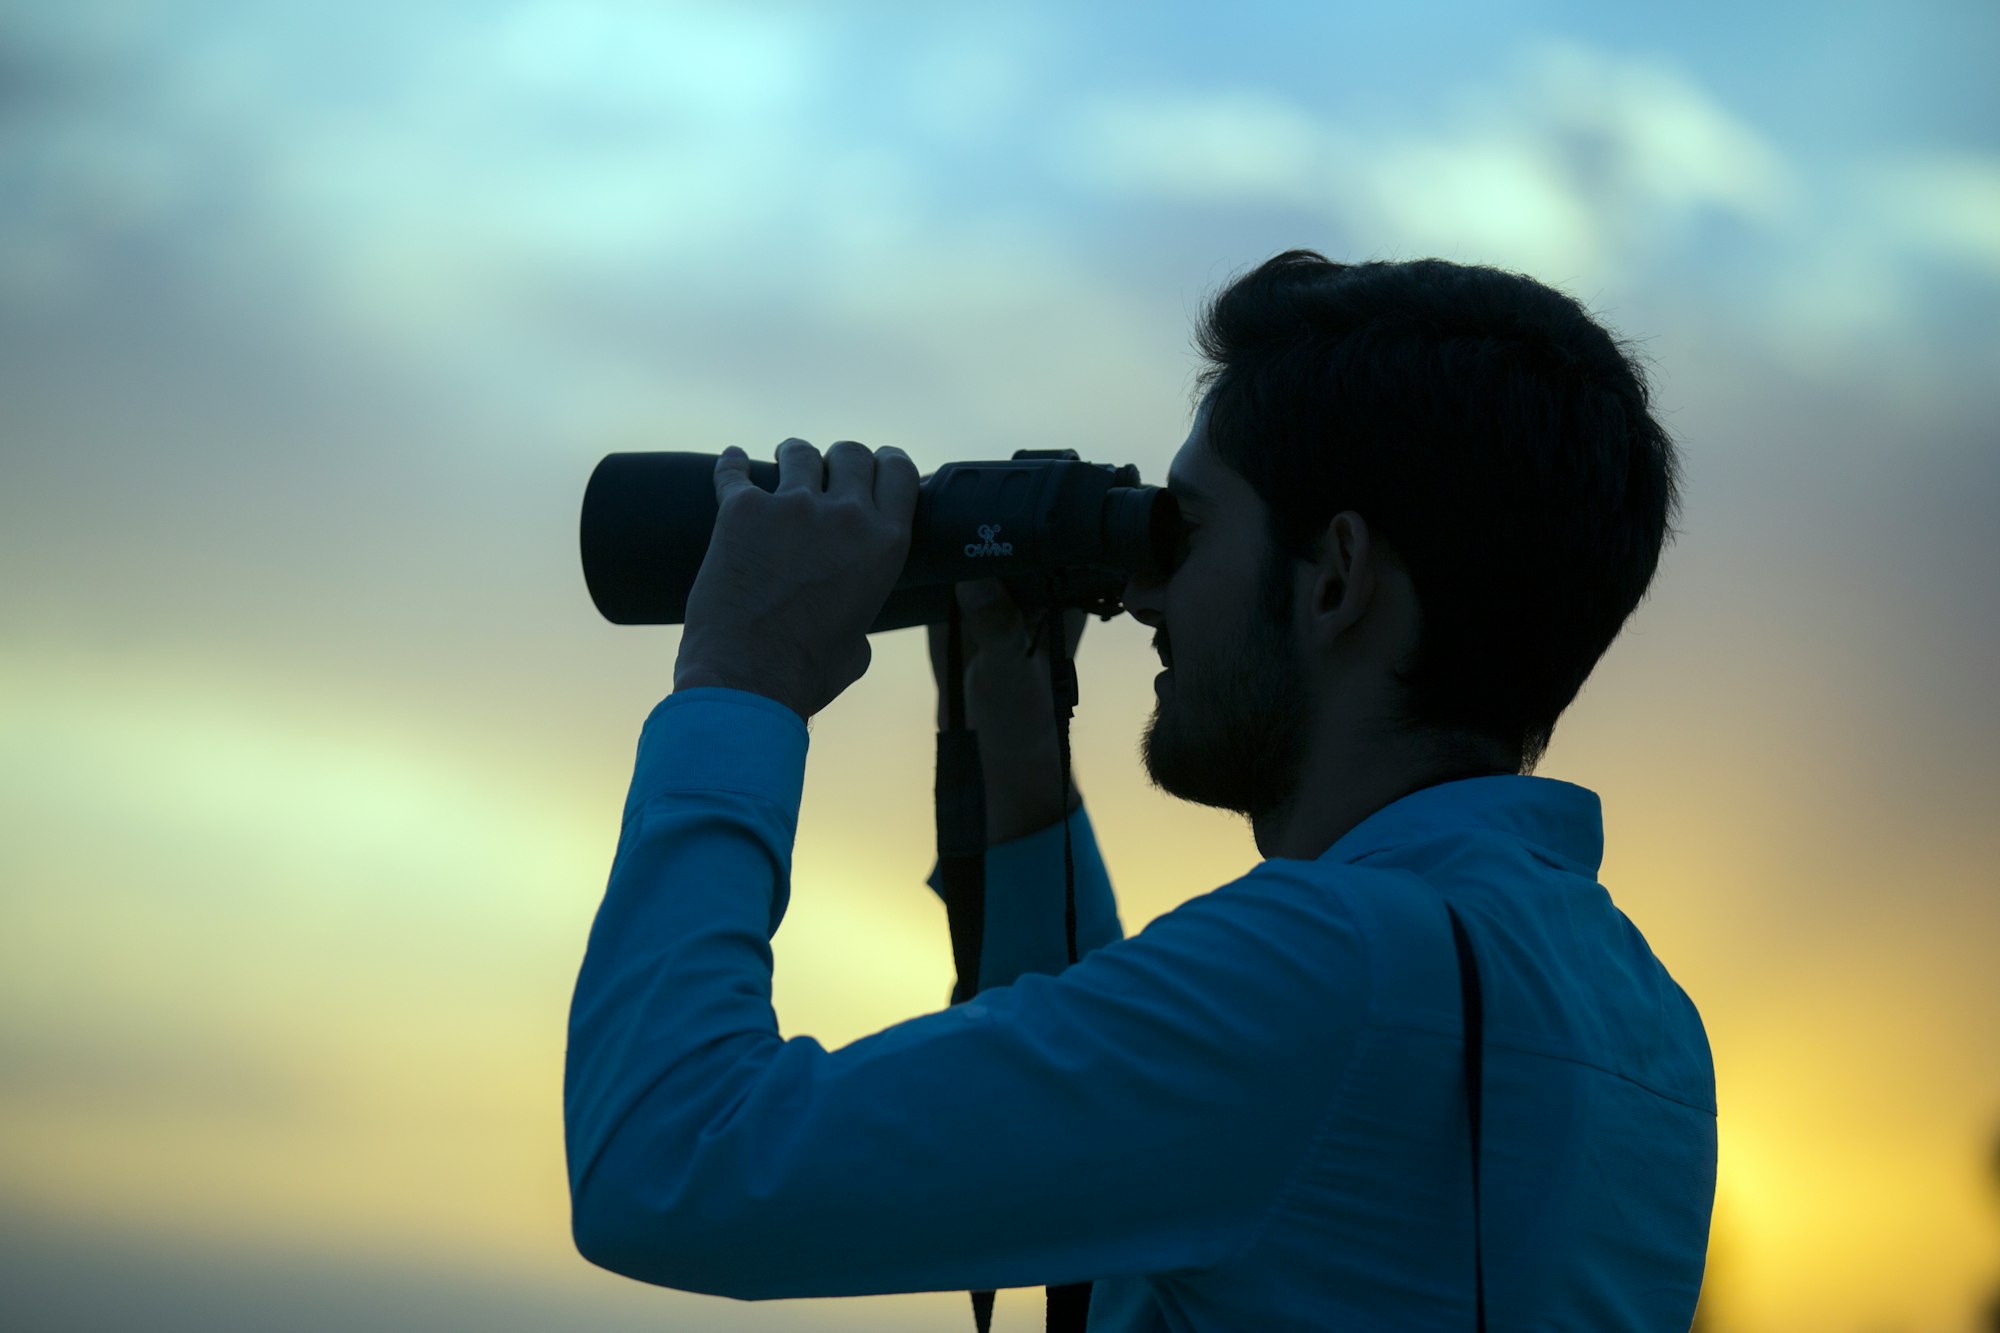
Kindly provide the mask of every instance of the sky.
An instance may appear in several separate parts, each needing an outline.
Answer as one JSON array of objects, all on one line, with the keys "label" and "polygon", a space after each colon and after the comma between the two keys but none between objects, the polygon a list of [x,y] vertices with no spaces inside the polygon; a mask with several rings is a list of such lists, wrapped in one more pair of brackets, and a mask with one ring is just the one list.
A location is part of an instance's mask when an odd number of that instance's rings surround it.
[{"label": "sky", "polygon": [[[1963,1330],[2000,1279],[2000,990],[1995,987],[2000,560],[2000,112],[1991,75],[2000,19],[1993,5],[825,5],[26,3],[0,3],[0,1069],[0,1284],[45,1327],[261,1328],[305,1308],[326,1327],[932,1328],[968,1315],[963,1293],[750,1305],[642,1287],[590,1268],[569,1245],[559,1100],[567,998],[607,873],[641,722],[669,689],[678,629],[608,625],[586,597],[575,543],[583,484],[604,453],[847,438],[904,447],[922,467],[1060,446],[1161,479],[1190,422],[1193,316],[1229,276],[1295,245],[1347,260],[1440,257],[1519,270],[1570,293],[1641,350],[1687,472],[1681,529],[1648,596],[1562,721],[1539,773],[1599,792],[1607,824],[1603,881],[1702,1010],[1717,1061],[1721,1174],[1704,1319],[1725,1331]],[[774,944],[780,1027],[833,1046],[943,1005],[953,979],[943,912],[929,890],[932,691],[920,632],[880,636],[870,673],[814,722],[790,913]],[[1246,826],[1151,789],[1135,748],[1150,702],[1151,634],[1123,617],[1085,632],[1074,760],[1130,933],[1256,862]],[[1040,1293],[1002,1293],[996,1328],[1040,1327]]]}]

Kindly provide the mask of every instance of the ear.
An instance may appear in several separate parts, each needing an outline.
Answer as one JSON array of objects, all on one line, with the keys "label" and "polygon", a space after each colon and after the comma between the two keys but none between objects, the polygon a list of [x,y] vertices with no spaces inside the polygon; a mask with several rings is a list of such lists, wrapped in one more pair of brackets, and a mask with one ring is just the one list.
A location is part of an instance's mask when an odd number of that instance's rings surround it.
[{"label": "ear", "polygon": [[1315,645],[1323,646],[1357,626],[1374,597],[1376,589],[1376,558],[1366,521],[1356,512],[1344,511],[1334,517],[1323,534],[1312,573],[1308,633]]}]

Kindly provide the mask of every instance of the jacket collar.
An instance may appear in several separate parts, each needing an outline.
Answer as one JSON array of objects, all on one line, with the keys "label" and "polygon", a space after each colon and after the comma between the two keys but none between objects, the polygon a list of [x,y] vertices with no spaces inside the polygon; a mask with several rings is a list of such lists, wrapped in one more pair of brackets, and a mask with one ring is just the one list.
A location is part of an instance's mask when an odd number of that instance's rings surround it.
[{"label": "jacket collar", "polygon": [[1451,780],[1416,790],[1375,811],[1334,842],[1317,860],[1352,863],[1378,852],[1408,844],[1477,831],[1496,831],[1527,843],[1564,868],[1596,879],[1603,859],[1601,798],[1589,789],[1556,779],[1508,773]]}]

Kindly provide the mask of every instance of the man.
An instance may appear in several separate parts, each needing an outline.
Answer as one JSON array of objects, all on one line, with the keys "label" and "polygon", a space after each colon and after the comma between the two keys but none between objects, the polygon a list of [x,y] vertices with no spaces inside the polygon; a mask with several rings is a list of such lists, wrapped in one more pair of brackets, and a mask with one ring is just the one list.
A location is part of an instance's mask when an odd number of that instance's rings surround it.
[{"label": "man", "polygon": [[[900,451],[784,443],[776,494],[752,487],[739,454],[717,466],[721,520],[690,599],[673,694],[647,719],[611,881],[576,989],[566,1091],[576,1242],[593,1262],[651,1283],[748,1299],[1093,1283],[1088,1325],[1095,1330],[1468,1329],[1686,1329],[1698,1295],[1716,1170],[1713,1069],[1697,1011],[1596,881],[1603,845],[1597,796],[1532,772],[1560,715],[1648,587],[1677,504],[1677,462],[1634,363],[1574,302],[1519,275],[1434,261],[1349,266],[1290,251],[1219,295],[1200,330],[1207,390],[1168,480],[1188,522],[1186,548],[1170,577],[1132,580],[1125,605],[1154,631],[1164,666],[1143,750],[1149,775],[1169,793],[1248,816],[1263,863],[1126,938],[1077,795],[1053,792],[1049,695],[1006,603],[965,594],[975,646],[968,676],[988,786],[987,917],[978,996],[828,1053],[808,1036],[781,1041],[769,1006],[769,940],[783,913],[810,716],[867,669],[869,625],[901,567],[919,478]],[[1456,917],[1472,950],[1483,1007],[1482,1133],[1476,1193]],[[1064,822],[1075,840],[1079,963],[1067,965],[1059,854]]]}]

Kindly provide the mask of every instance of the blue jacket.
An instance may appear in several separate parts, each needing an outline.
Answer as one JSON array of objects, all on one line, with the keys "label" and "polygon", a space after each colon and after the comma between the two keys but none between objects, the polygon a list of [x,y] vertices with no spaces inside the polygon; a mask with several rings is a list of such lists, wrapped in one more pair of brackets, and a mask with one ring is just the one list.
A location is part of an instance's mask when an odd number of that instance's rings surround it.
[{"label": "blue jacket", "polygon": [[751,1300],[1094,1283],[1090,1330],[1471,1329],[1473,1228],[1457,968],[1444,899],[1467,923],[1484,981],[1486,1045],[1482,1204],[1488,1308],[1494,1329],[1685,1330],[1703,1271],[1716,1164],[1714,1071],[1697,1010],[1596,881],[1603,836],[1597,795],[1562,781],[1508,774],[1422,788],[1368,816],[1314,861],[1272,859],[1124,937],[1086,815],[1072,815],[1080,962],[1066,967],[1060,824],[989,852],[981,994],[829,1051],[810,1036],[781,1039],[771,1005],[771,938],[785,913],[808,731],[791,709],[745,691],[701,689],[672,694],[646,719],[606,895],[591,932],[570,1015],[564,1104],[576,1245],[594,1264],[662,1286]]}]

